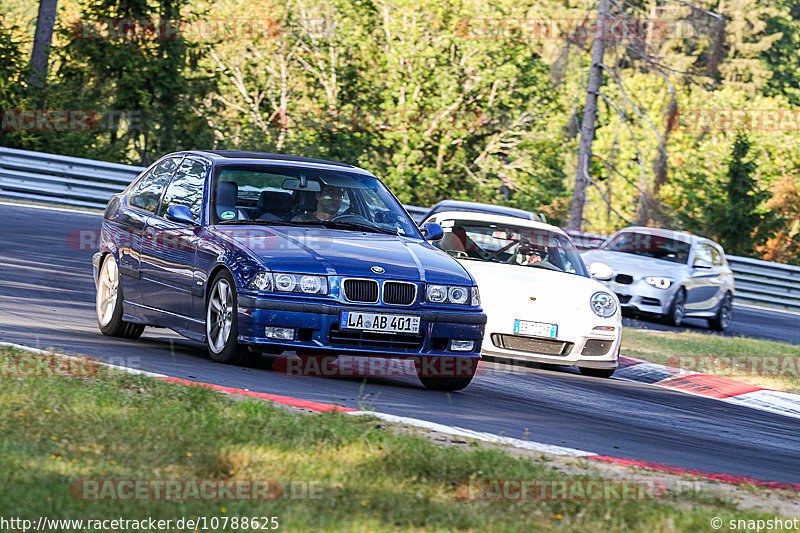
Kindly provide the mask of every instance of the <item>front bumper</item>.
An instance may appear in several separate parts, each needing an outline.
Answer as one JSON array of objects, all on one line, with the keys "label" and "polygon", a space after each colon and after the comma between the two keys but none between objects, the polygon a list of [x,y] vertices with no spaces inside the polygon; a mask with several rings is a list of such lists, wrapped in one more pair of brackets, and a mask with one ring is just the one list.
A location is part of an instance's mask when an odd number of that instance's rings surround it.
[{"label": "front bumper", "polygon": [[678,285],[673,283],[668,289],[661,289],[648,284],[642,279],[635,278],[631,284],[623,284],[612,281],[601,281],[601,283],[616,294],[620,302],[620,308],[626,310],[658,315],[666,315],[671,305]]},{"label": "front bumper", "polygon": [[[258,296],[240,295],[238,299],[238,315],[239,343],[266,349],[270,348],[323,353],[391,357],[406,357],[421,355],[479,358],[487,315],[474,311],[436,311],[428,309],[393,307],[362,307],[355,305],[346,305],[333,301],[320,302],[296,301]],[[339,330],[341,311],[357,311],[420,316],[420,331],[418,335],[382,334],[378,333],[362,334],[349,330]],[[265,337],[264,330],[266,326],[295,328],[295,338],[291,341],[278,340]],[[468,352],[448,350],[450,339],[474,341],[474,350]]]},{"label": "front bumper", "polygon": [[[589,330],[578,336],[569,335],[556,339],[548,339],[515,335],[508,333],[501,333],[488,331],[484,340],[481,355],[506,362],[529,362],[602,369],[614,369],[618,367],[618,360],[621,337],[621,326],[615,326],[615,332],[606,332]],[[558,349],[561,342],[560,350],[558,354],[516,349],[512,348],[522,344],[530,344],[533,350],[538,343],[549,345],[548,348]],[[601,351],[603,355],[590,355],[598,346],[602,346]]]}]

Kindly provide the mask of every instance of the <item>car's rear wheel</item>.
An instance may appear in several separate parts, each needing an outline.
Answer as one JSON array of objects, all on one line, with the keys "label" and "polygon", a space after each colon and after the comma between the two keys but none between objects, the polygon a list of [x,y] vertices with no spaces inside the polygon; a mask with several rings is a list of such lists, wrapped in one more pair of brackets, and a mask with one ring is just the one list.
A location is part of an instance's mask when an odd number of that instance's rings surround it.
[{"label": "car's rear wheel", "polygon": [[237,305],[235,283],[231,275],[224,271],[214,278],[210,289],[206,307],[206,342],[210,358],[216,362],[233,364],[243,362],[248,358],[248,350],[237,343],[238,334]]},{"label": "car's rear wheel", "polygon": [[582,375],[601,378],[610,378],[614,373],[616,369],[601,369],[595,368],[579,367],[579,370]]},{"label": "car's rear wheel", "polygon": [[[460,365],[457,359],[454,365],[447,357],[431,357],[428,364],[423,363],[419,360],[415,358],[415,366],[418,378],[425,388],[432,390],[447,391],[451,392],[461,390],[468,386],[471,382],[477,369],[478,360],[473,358],[465,360],[468,364]],[[448,365],[455,368],[453,376],[442,376],[438,374],[447,373]],[[431,372],[427,369],[433,369]]]},{"label": "car's rear wheel", "polygon": [[686,294],[685,289],[682,287],[677,290],[671,306],[666,318],[667,323],[674,326],[680,326],[685,318],[685,312]]},{"label": "car's rear wheel", "polygon": [[134,339],[139,337],[145,329],[145,325],[122,321],[123,309],[123,296],[119,281],[119,270],[115,259],[112,254],[107,254],[104,258],[99,271],[96,296],[96,312],[98,325],[102,335]]},{"label": "car's rear wheel", "polygon": [[727,292],[723,298],[717,310],[717,315],[713,318],[708,320],[709,325],[713,330],[724,331],[730,325],[732,318],[732,296],[730,292]]}]

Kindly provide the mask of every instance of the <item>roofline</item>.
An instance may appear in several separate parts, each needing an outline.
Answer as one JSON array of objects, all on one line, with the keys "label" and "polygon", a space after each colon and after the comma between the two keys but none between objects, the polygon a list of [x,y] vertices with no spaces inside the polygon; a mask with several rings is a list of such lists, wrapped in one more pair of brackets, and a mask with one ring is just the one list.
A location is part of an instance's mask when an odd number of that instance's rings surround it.
[{"label": "roofline", "polygon": [[[508,215],[470,211],[441,211],[434,214],[435,218],[448,216],[454,219],[474,220],[484,222],[494,222],[527,227],[552,231],[559,233],[571,239],[564,229],[547,223]],[[471,218],[469,215],[480,217],[490,217],[489,219]]]},{"label": "roofline", "polygon": [[322,170],[330,170],[340,172],[347,172],[372,177],[378,179],[374,174],[362,168],[350,165],[332,162],[321,162],[325,160],[311,161],[298,161],[279,159],[229,157],[202,150],[186,150],[165,155],[164,157],[173,156],[189,156],[200,157],[215,164],[236,165],[275,166],[302,168],[312,168]]}]

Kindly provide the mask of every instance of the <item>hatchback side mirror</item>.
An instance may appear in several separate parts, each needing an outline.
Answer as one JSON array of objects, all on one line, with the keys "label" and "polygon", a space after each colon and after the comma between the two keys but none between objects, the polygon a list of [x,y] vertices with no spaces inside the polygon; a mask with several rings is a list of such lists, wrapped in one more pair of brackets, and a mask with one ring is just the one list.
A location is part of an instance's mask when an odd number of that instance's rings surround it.
[{"label": "hatchback side mirror", "polygon": [[189,207],[182,205],[172,205],[166,210],[165,219],[175,222],[183,223],[191,225],[197,225],[197,223],[194,219],[190,210]]},{"label": "hatchback side mirror", "polygon": [[605,281],[610,280],[613,276],[613,271],[610,266],[604,263],[600,262],[592,262],[589,267],[589,273],[592,278],[599,280]]},{"label": "hatchback side mirror", "polygon": [[421,229],[423,236],[426,240],[431,241],[439,240],[444,236],[444,231],[441,225],[434,223],[429,223],[424,225]]},{"label": "hatchback side mirror", "polygon": [[712,264],[707,261],[699,258],[694,260],[693,267],[696,268],[708,269],[712,268]]}]

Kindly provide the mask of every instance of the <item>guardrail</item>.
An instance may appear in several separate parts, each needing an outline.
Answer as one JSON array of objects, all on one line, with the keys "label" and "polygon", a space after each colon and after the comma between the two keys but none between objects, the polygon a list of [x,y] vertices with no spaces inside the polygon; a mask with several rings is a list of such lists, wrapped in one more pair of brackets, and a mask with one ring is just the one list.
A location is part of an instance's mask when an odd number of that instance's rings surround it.
[{"label": "guardrail", "polygon": [[[0,197],[31,200],[42,202],[85,207],[104,208],[111,195],[124,189],[145,168],[94,160],[0,147]],[[727,259],[734,273],[736,285],[736,301],[764,305],[800,311],[800,267],[729,255]],[[598,247],[607,236],[581,231],[568,231],[578,249],[588,249]],[[428,208],[406,204],[405,208],[416,222],[420,223]]]}]

